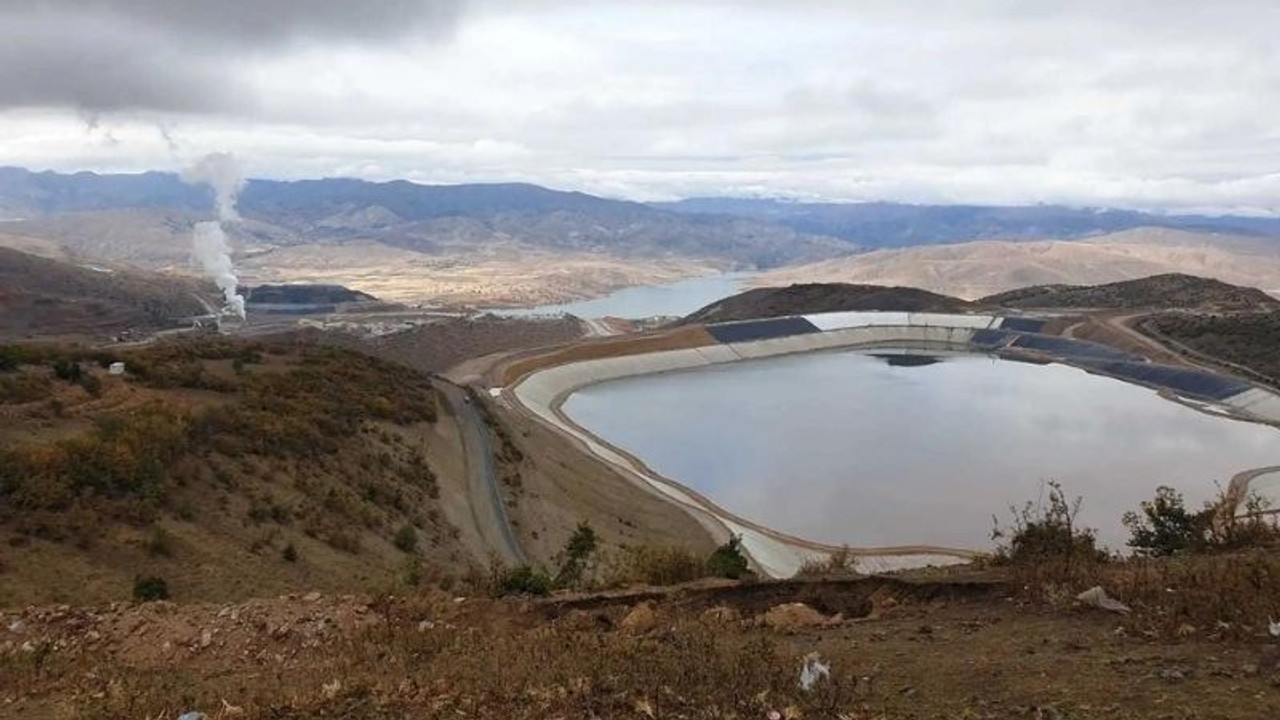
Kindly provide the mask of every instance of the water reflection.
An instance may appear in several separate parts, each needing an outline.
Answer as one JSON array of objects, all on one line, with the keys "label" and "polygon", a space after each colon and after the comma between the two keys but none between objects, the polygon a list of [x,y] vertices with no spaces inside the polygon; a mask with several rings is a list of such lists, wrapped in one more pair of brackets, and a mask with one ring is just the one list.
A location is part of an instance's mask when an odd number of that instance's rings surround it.
[{"label": "water reflection", "polygon": [[1280,430],[1208,416],[1159,398],[1153,391],[1059,365],[1032,365],[979,356],[887,358],[843,352],[785,357],[612,382],[578,391],[565,404],[568,414],[603,437],[637,454],[657,470],[705,493],[730,510],[785,531],[828,542],[860,545],[928,543],[969,547],[988,546],[993,513],[1007,519],[1009,506],[1037,497],[1044,479],[1062,480],[1070,494],[1085,496],[1081,520],[1099,529],[1104,542],[1120,549],[1126,537],[1119,518],[1164,483],[1182,490],[1193,504],[1210,498],[1219,483],[1241,469],[1280,464]]},{"label": "water reflection", "polygon": [[517,309],[494,311],[499,314],[519,316],[572,314],[584,318],[616,317],[637,319],[658,316],[685,316],[717,300],[742,292],[743,284],[750,275],[745,273],[728,273],[688,279],[674,283],[625,288],[600,298],[578,302]]}]

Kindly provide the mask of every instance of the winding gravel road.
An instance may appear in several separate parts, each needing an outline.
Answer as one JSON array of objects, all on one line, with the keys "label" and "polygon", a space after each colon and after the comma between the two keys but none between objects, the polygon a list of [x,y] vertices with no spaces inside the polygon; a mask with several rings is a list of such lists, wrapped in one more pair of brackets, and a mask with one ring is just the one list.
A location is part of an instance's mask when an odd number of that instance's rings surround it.
[{"label": "winding gravel road", "polygon": [[526,563],[526,557],[512,530],[500,492],[494,465],[494,455],[487,426],[464,389],[445,380],[437,379],[437,385],[457,421],[462,441],[468,475],[470,507],[475,526],[489,548],[498,553],[507,564]]}]

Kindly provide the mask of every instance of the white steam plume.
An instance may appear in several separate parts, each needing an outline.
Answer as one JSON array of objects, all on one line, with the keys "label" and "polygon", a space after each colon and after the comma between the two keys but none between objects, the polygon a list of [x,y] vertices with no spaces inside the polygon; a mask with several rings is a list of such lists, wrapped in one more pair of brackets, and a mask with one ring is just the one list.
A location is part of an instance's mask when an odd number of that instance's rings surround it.
[{"label": "white steam plume", "polygon": [[245,182],[234,156],[228,153],[211,153],[182,173],[182,181],[192,184],[206,184],[215,191],[218,220],[196,223],[193,233],[193,257],[223,292],[225,303],[223,312],[245,319],[245,300],[237,293],[238,279],[234,270],[224,226],[241,220],[236,208],[237,197]]}]

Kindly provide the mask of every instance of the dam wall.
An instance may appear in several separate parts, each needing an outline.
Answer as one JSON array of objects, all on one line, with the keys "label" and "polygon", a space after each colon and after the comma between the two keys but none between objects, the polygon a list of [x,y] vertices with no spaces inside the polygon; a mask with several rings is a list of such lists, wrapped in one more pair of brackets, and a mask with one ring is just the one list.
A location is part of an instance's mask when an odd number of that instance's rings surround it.
[{"label": "dam wall", "polygon": [[[634,481],[684,507],[716,536],[741,535],[744,548],[760,570],[774,577],[792,576],[808,559],[821,558],[839,549],[776,532],[726,511],[702,495],[649,469],[641,460],[608,443],[577,424],[560,410],[569,394],[586,386],[626,377],[673,372],[739,361],[827,350],[888,348],[926,352],[987,352],[1070,364],[1094,372],[1173,393],[1200,407],[1242,418],[1280,424],[1280,395],[1238,379],[1205,371],[1154,364],[1112,347],[1075,339],[1037,334],[1045,322],[1036,318],[927,313],[843,312],[707,325],[711,343],[695,347],[577,361],[530,372],[504,391],[502,395],[579,443]],[[852,548],[863,570],[878,571],[958,562],[974,555],[968,550],[949,548]]]}]

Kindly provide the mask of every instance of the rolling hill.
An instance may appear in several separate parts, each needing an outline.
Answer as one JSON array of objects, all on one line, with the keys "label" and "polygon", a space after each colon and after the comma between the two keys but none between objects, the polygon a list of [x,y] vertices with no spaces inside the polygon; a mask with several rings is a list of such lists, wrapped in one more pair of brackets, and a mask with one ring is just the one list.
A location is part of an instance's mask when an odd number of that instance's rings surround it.
[{"label": "rolling hill", "polygon": [[1155,228],[1143,228],[1077,241],[985,241],[878,251],[765,273],[759,280],[762,285],[779,286],[803,282],[873,283],[909,286],[972,299],[1032,285],[1091,285],[1171,273],[1182,273],[1214,278],[1234,284],[1258,288],[1280,297],[1280,244],[1264,238],[1199,233]]},{"label": "rolling hill", "polygon": [[681,319],[681,324],[726,322],[758,318],[778,317],[797,314],[854,311],[939,312],[962,312],[971,306],[967,301],[914,288],[832,283],[807,283],[778,288],[756,288],[715,302]]},{"label": "rolling hill", "polygon": [[74,334],[99,337],[130,329],[151,330],[174,326],[182,318],[203,314],[207,311],[203,298],[214,293],[198,281],[138,271],[79,265],[0,247],[0,338],[20,338],[35,334],[46,336]]}]

